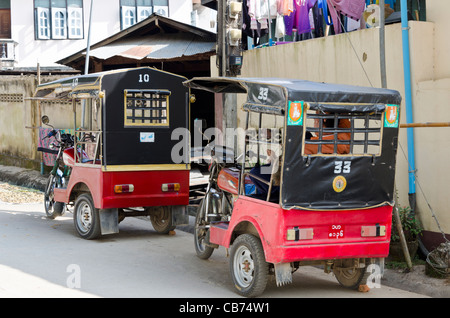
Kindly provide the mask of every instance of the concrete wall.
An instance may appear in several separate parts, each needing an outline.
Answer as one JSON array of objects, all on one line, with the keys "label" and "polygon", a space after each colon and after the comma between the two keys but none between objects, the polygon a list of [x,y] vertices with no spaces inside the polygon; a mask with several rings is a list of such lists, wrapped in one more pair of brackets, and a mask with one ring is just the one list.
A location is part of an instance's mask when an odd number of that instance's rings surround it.
[{"label": "concrete wall", "polygon": [[[33,96],[37,85],[37,77],[33,75],[24,75],[20,76],[8,76],[0,77],[0,164],[25,167],[40,170],[41,153],[36,151],[38,143],[40,120],[41,116],[45,114],[49,116],[52,124],[57,128],[73,128],[73,118],[72,105],[61,105],[38,102],[26,99]],[[58,79],[62,76],[43,76],[41,81],[46,82]]]}]

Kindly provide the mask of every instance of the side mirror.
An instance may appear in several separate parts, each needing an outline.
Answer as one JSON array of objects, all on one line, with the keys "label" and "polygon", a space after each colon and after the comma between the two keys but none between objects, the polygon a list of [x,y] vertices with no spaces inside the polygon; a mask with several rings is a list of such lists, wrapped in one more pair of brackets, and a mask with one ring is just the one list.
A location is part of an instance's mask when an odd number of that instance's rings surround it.
[{"label": "side mirror", "polygon": [[43,124],[48,126],[54,128],[53,126],[49,124],[49,117],[47,115],[43,115],[41,118],[41,120]]},{"label": "side mirror", "polygon": [[49,117],[45,115],[44,114],[41,118],[42,123],[46,125],[48,125],[49,121]]}]

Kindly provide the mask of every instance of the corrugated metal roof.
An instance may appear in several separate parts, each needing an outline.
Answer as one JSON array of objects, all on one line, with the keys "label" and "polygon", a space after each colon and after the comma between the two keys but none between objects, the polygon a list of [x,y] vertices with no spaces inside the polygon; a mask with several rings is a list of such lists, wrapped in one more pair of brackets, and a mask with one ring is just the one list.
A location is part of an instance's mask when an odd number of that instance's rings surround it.
[{"label": "corrugated metal roof", "polygon": [[161,60],[170,59],[186,56],[190,56],[215,51],[215,42],[206,40],[197,35],[184,33],[168,34],[163,33],[154,35],[150,37],[142,38],[142,37],[119,40],[107,45],[91,50],[90,55],[104,60],[116,56],[122,56],[128,58],[139,60],[144,58]]}]

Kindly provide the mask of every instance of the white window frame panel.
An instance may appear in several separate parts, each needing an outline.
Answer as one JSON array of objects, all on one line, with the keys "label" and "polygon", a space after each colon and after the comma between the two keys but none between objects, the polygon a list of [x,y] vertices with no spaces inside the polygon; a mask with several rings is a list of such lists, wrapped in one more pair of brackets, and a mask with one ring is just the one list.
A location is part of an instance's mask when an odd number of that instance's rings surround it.
[{"label": "white window frame panel", "polygon": [[[153,11],[151,10],[153,9],[152,6],[137,6],[137,11],[138,13],[137,18],[137,22],[139,22],[147,18],[151,15]],[[147,11],[150,13],[147,15],[145,15],[144,12]]]},{"label": "white window frame panel", "polygon": [[[53,8],[51,9],[52,15],[52,39],[66,39],[67,37],[67,9],[65,8]],[[62,14],[63,16],[62,18],[59,22],[57,18],[55,15],[58,14]],[[65,25],[62,26],[57,23],[61,22]],[[60,33],[57,31],[61,31],[61,34],[57,34]]]},{"label": "white window frame panel", "polygon": [[155,4],[154,8],[154,12],[158,13],[158,10],[164,10],[166,14],[160,14],[160,15],[165,17],[169,17],[169,7],[167,6],[156,6]]},{"label": "white window frame panel", "polygon": [[[38,7],[37,10],[37,38],[40,39],[50,39],[50,18],[51,20],[50,12],[49,8]],[[47,14],[45,18],[40,15],[45,14]],[[43,25],[44,21],[45,21],[47,25],[45,26]]]},{"label": "white window frame panel", "polygon": [[[132,6],[122,6],[121,14],[122,22],[122,29],[125,29],[133,25],[137,22],[136,17],[136,7]],[[131,17],[126,15],[128,13],[126,12],[131,12],[133,16],[133,18],[132,16],[133,21],[130,21]]]},{"label": "white window frame panel", "polygon": [[[83,9],[81,8],[77,8],[69,7],[68,10],[67,20],[68,32],[68,38],[73,39],[83,39],[84,34],[83,33]],[[77,17],[72,17],[73,14],[77,15],[75,16]]]}]

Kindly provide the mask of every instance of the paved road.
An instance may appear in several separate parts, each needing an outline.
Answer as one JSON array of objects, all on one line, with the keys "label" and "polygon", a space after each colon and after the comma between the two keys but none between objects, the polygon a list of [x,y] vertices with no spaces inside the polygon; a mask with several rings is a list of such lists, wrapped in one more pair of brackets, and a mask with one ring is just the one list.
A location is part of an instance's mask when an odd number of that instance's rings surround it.
[{"label": "paved road", "polygon": [[[120,233],[112,235],[93,241],[83,240],[76,235],[71,213],[53,220],[46,219],[42,204],[8,204],[0,202],[0,297],[118,297],[211,298],[239,299],[238,295],[233,292],[228,270],[228,260],[224,249],[216,250],[211,258],[206,261],[197,258],[194,251],[192,234],[177,230],[174,236],[156,234],[149,221],[136,218],[127,218],[119,225]],[[263,297],[278,298],[302,297],[363,298],[409,298],[425,296],[385,286],[362,293],[341,288],[332,274],[327,274],[315,267],[302,267],[294,275],[293,284],[277,288],[274,281],[270,281]]]}]

